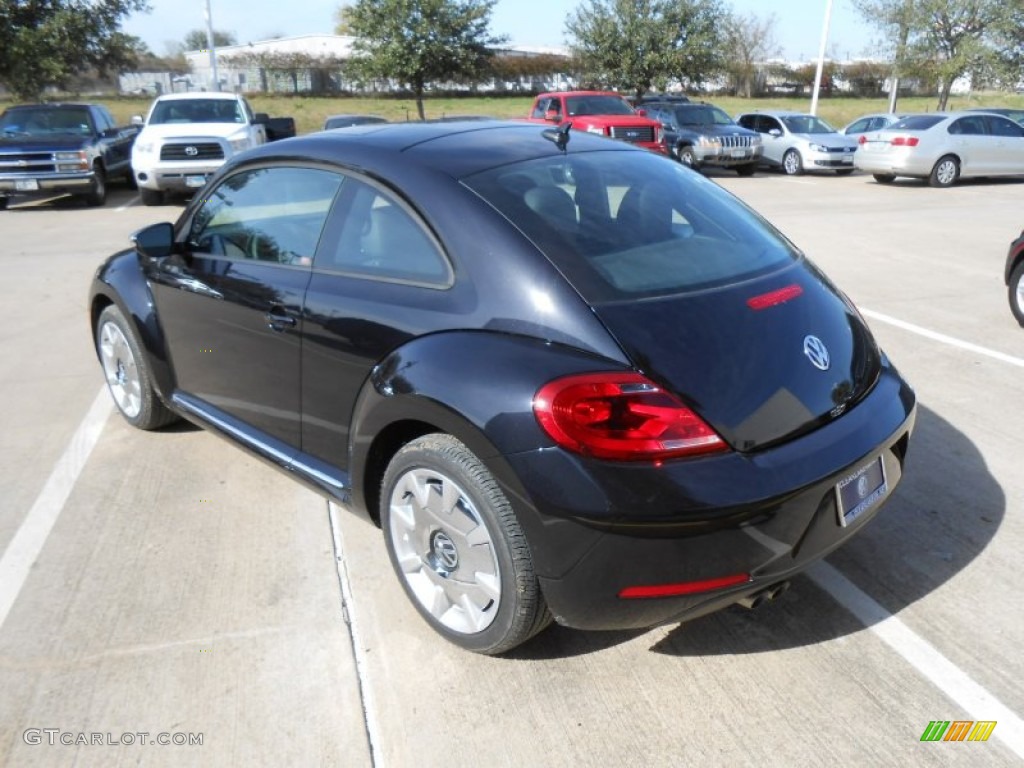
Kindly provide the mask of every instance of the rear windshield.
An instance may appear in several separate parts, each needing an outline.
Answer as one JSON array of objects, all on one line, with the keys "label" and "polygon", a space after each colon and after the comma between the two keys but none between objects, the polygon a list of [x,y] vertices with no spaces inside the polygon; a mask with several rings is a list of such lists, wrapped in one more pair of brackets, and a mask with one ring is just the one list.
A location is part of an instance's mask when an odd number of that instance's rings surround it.
[{"label": "rear windshield", "polygon": [[571,153],[493,168],[462,180],[467,185],[515,225],[542,250],[591,304],[671,295],[731,284],[786,267],[800,255],[771,225],[715,183],[671,161],[643,151],[611,151]]},{"label": "rear windshield", "polygon": [[904,118],[889,126],[886,130],[898,130],[917,131],[929,129],[946,118],[940,115],[916,115]]}]

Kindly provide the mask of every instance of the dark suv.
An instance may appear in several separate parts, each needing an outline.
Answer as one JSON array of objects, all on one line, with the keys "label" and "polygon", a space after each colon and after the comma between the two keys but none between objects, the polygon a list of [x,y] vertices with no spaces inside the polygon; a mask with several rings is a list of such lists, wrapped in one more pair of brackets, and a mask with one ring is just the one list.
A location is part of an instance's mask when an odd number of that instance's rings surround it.
[{"label": "dark suv", "polygon": [[671,154],[684,164],[696,169],[706,166],[733,168],[742,176],[754,174],[760,160],[763,149],[760,135],[756,132],[738,126],[723,110],[706,103],[682,103],[674,101],[645,103],[643,107],[648,116],[662,123],[665,133],[665,143]]}]

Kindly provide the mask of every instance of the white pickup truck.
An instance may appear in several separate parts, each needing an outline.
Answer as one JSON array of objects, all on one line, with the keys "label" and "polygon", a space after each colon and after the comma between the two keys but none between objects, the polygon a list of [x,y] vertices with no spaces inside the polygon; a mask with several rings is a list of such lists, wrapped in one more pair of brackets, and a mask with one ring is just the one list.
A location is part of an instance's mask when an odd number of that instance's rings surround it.
[{"label": "white pickup truck", "polygon": [[[246,99],[239,95],[228,93],[207,92],[198,93],[170,94],[158,97],[152,105],[133,147],[131,165],[144,205],[159,205],[163,200],[165,192],[189,194],[204,186],[209,176],[235,154],[267,142],[269,117],[261,114],[254,114]],[[136,117],[133,122],[142,122],[142,117]]]}]

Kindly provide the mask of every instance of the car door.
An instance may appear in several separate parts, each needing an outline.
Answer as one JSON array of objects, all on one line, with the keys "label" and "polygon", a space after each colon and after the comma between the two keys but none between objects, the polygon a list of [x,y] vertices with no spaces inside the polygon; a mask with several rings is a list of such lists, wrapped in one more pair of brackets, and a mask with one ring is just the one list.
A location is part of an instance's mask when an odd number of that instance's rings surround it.
[{"label": "car door", "polygon": [[133,143],[136,132],[125,129],[119,129],[113,117],[105,107],[96,106],[92,108],[92,116],[99,138],[100,145],[104,147],[103,154],[108,173],[119,173],[129,168],[131,147]]},{"label": "car door", "polygon": [[301,310],[313,259],[327,215],[342,180],[338,174],[312,167],[273,166],[240,170],[222,180],[180,226],[176,254],[145,266],[176,378],[176,394],[204,416],[225,422],[251,440],[274,445],[277,450],[300,446],[300,364]]},{"label": "car door", "polygon": [[985,117],[988,127],[990,136],[993,141],[998,158],[998,164],[992,170],[993,174],[1002,174],[1011,175],[1024,174],[1024,127],[1010,119],[1000,116],[991,115]]},{"label": "car door", "polygon": [[390,352],[411,338],[437,329],[450,308],[448,294],[454,274],[442,248],[415,212],[394,194],[370,179],[347,177],[324,237],[325,246],[318,251],[305,301],[302,358],[302,448],[305,460],[323,473],[347,469],[349,424],[355,401],[375,365]]},{"label": "car door", "polygon": [[955,120],[950,125],[948,129],[950,149],[960,158],[960,173],[964,176],[972,176],[983,175],[992,171],[999,166],[999,161],[995,139],[987,134],[984,115],[968,115]]},{"label": "car door", "polygon": [[764,159],[773,165],[781,165],[783,156],[791,144],[780,121],[770,115],[758,115],[754,128],[762,135],[762,141],[764,149]]}]

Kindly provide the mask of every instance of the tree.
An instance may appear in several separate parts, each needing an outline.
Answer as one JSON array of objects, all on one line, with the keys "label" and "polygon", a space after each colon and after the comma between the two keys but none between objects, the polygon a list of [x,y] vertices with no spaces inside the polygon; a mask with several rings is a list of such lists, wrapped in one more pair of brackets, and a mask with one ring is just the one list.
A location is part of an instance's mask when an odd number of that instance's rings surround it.
[{"label": "tree", "polygon": [[749,99],[753,94],[760,67],[767,59],[781,56],[781,49],[775,37],[775,27],[777,20],[774,14],[762,19],[755,14],[750,13],[746,15],[730,15],[725,27],[727,70],[742,95]]},{"label": "tree", "polygon": [[355,38],[351,66],[354,71],[366,78],[392,79],[411,89],[415,96],[419,118],[424,120],[423,94],[428,83],[475,77],[486,71],[491,55],[490,47],[504,43],[506,38],[492,36],[489,31],[490,15],[497,0],[357,0],[356,4],[338,9],[339,26]]},{"label": "tree", "polygon": [[894,61],[894,77],[906,71],[937,81],[939,93],[937,109],[945,110],[954,82],[963,76],[1006,78],[1008,64],[1012,65],[1012,58],[1000,47],[1024,14],[1021,0],[854,0],[854,4],[864,18],[884,32]]},{"label": "tree", "polygon": [[639,98],[654,85],[674,80],[690,85],[704,82],[724,69],[722,30],[729,15],[719,0],[589,0],[568,16],[565,25],[571,48],[584,72],[585,79],[631,92]]},{"label": "tree", "polygon": [[[183,41],[183,50],[190,51],[206,50],[208,47],[208,38],[206,29],[194,29],[187,33]],[[223,47],[232,46],[237,43],[237,39],[233,33],[219,30],[213,30],[214,46],[218,48]]]},{"label": "tree", "polygon": [[24,2],[20,0],[0,0],[0,81],[21,100],[36,100],[48,85],[62,86],[76,73],[93,69],[103,74],[132,65],[141,44],[139,40],[120,31],[120,24],[131,12],[147,10],[145,0],[93,0],[87,3],[79,0],[48,0],[44,2]]}]

